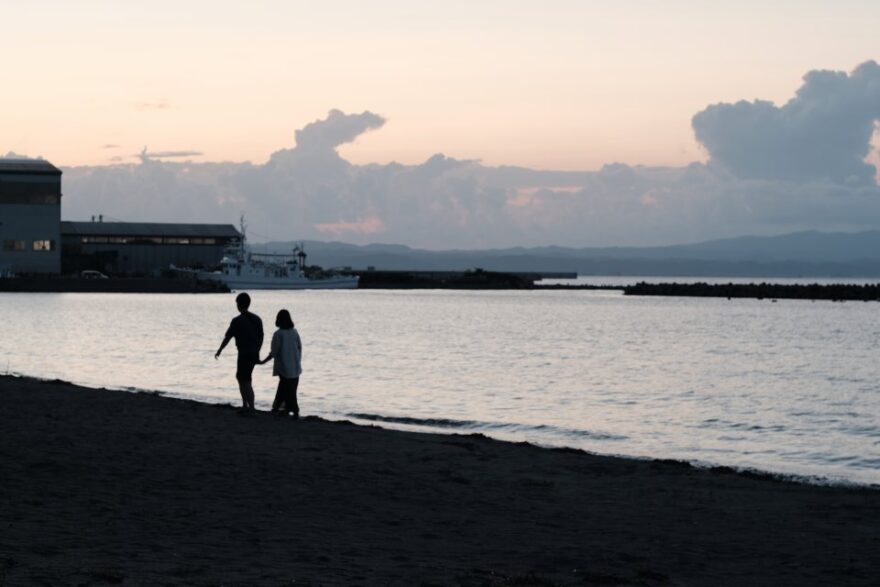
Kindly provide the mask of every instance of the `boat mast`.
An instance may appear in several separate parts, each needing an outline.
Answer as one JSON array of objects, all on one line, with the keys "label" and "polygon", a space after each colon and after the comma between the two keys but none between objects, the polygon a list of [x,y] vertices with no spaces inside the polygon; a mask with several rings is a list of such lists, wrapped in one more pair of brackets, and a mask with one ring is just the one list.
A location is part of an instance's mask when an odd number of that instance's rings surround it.
[{"label": "boat mast", "polygon": [[245,257],[246,249],[245,245],[246,243],[246,226],[244,213],[242,213],[240,217],[240,230],[241,234],[240,243],[240,251],[242,259],[246,258]]},{"label": "boat mast", "polygon": [[305,264],[307,255],[304,250],[304,243],[300,243],[296,248],[297,253],[297,257],[299,261],[299,265],[301,270],[305,270]]}]

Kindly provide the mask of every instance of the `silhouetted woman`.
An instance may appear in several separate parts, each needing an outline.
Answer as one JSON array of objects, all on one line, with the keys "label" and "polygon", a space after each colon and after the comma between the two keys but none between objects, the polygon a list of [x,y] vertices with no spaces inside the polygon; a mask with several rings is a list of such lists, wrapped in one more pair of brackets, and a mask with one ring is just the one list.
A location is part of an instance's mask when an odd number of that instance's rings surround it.
[{"label": "silhouetted woman", "polygon": [[299,409],[297,401],[297,391],[299,380],[302,370],[301,362],[302,356],[302,342],[287,309],[283,309],[278,312],[275,324],[278,328],[273,335],[269,355],[259,363],[264,364],[274,357],[273,375],[278,376],[279,380],[276,395],[272,408],[272,412],[282,414],[286,411],[296,420],[299,416]]}]

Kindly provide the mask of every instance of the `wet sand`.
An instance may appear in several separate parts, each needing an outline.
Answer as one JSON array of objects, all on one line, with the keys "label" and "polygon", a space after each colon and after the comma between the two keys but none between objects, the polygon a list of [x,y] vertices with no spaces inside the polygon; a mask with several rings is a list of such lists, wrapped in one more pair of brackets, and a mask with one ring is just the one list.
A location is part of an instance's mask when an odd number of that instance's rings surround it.
[{"label": "wet sand", "polygon": [[233,407],[10,377],[0,377],[0,585],[579,585],[876,585],[880,579],[880,488],[821,487],[721,469],[698,469],[679,462],[631,460],[496,441],[480,436],[417,434],[308,418],[295,422],[262,413],[250,418],[237,416]]}]

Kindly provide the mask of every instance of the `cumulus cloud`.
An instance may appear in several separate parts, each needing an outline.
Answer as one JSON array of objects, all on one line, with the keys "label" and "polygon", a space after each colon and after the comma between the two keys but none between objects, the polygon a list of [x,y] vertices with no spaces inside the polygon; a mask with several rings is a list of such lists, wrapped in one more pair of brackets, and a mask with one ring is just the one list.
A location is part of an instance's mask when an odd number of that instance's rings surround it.
[{"label": "cumulus cloud", "polygon": [[802,85],[794,97],[781,107],[762,100],[712,105],[694,116],[692,122],[696,137],[710,153],[711,162],[741,178],[802,181],[821,180],[861,185],[874,183],[876,174],[874,166],[864,161],[870,152],[875,123],[880,117],[880,65],[868,60],[849,74],[839,71],[812,71],[804,76]]},{"label": "cumulus cloud", "polygon": [[346,114],[337,109],[332,109],[326,119],[315,121],[300,129],[295,132],[296,148],[301,151],[327,151],[332,150],[341,145],[354,141],[357,137],[370,130],[377,129],[384,125],[386,121],[383,117],[368,111],[357,114]]},{"label": "cumulus cloud", "polygon": [[141,157],[138,163],[65,168],[63,218],[77,220],[99,214],[130,221],[233,223],[245,212],[252,240],[325,240],[329,237],[360,244],[383,242],[438,249],[552,245],[589,246],[673,244],[749,234],[770,235],[809,229],[848,231],[880,228],[880,189],[871,179],[874,170],[864,161],[875,122],[877,64],[868,62],[851,73],[811,72],[794,98],[782,108],[759,102],[711,106],[694,118],[695,131],[710,153],[710,162],[663,168],[610,164],[595,172],[566,172],[490,166],[437,154],[418,165],[354,165],[340,157],[335,149],[384,124],[385,119],[373,113],[347,114],[337,110],[295,132],[296,146],[274,152],[267,163],[196,163]]}]

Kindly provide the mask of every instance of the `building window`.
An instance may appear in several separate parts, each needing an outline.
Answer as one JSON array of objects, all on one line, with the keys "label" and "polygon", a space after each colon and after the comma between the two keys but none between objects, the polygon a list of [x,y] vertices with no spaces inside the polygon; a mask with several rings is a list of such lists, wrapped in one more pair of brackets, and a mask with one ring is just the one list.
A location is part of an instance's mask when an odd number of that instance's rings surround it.
[{"label": "building window", "polygon": [[0,196],[0,204],[10,204],[49,205],[59,205],[60,201],[60,196],[56,194],[27,194],[5,193]]},{"label": "building window", "polygon": [[79,237],[82,244],[114,244],[137,245],[153,244],[168,245],[215,245],[220,244],[220,240],[215,237],[188,237],[168,236],[164,237],[158,236],[123,236],[119,235],[101,236],[89,235]]},{"label": "building window", "polygon": [[26,251],[26,241],[22,240],[3,240],[3,251]]},{"label": "building window", "polygon": [[33,243],[33,251],[51,251],[55,249],[54,241],[50,240],[34,240]]}]

